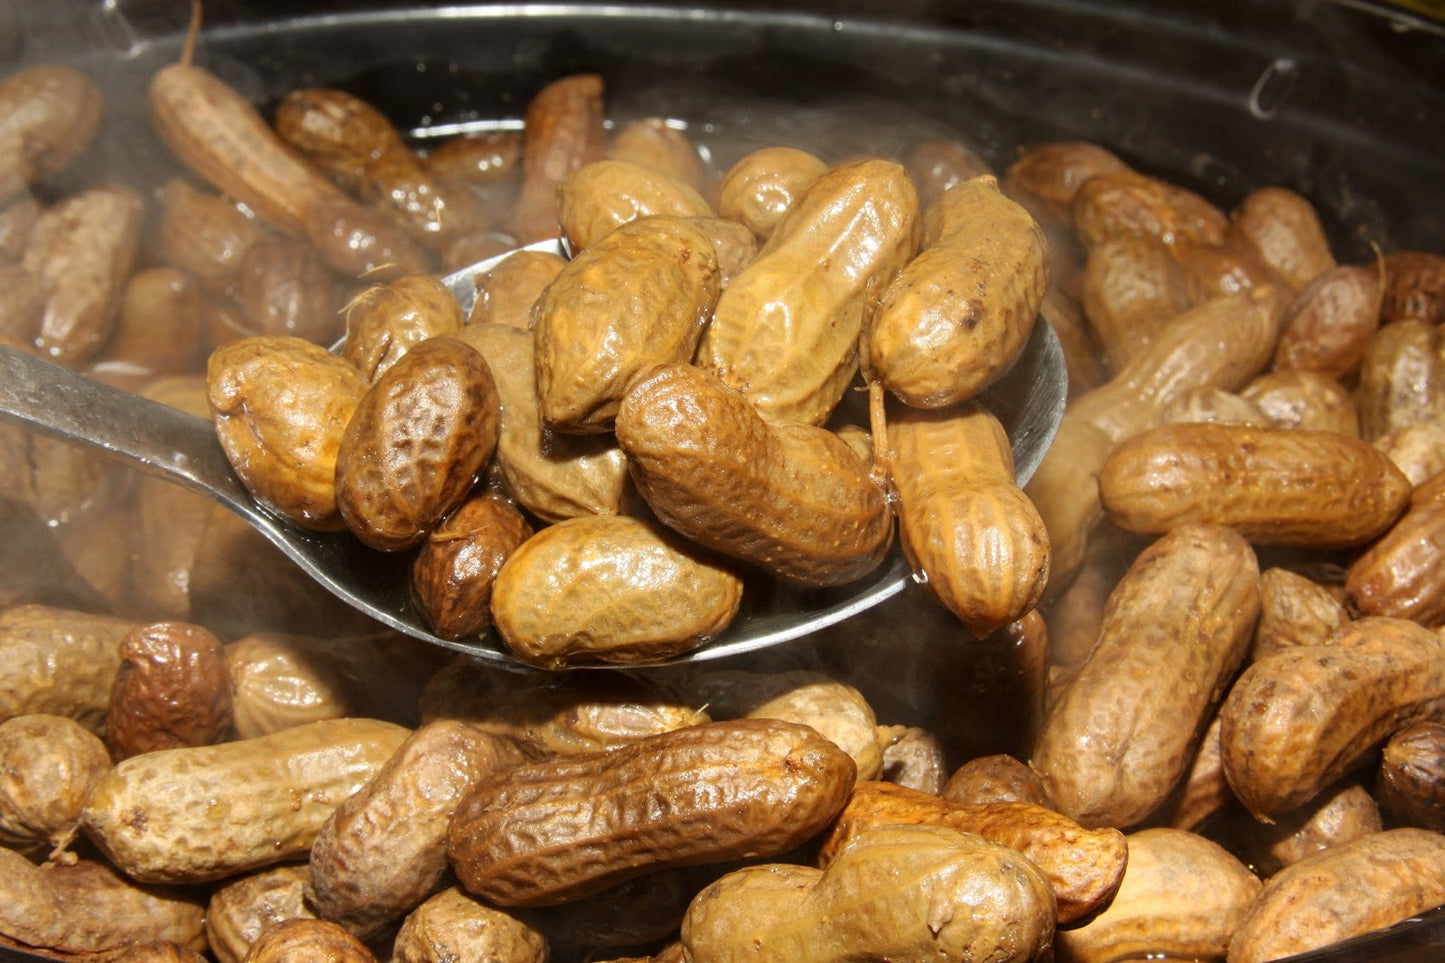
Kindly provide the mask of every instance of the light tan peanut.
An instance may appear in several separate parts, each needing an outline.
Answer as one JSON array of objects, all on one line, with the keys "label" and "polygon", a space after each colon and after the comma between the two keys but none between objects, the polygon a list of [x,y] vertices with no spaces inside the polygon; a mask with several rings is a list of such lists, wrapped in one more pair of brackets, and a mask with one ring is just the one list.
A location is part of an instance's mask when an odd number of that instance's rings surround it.
[{"label": "light tan peanut", "polygon": [[320,827],[341,802],[368,782],[410,733],[396,724],[370,719],[338,719],[309,723],[266,736],[211,746],[159,750],[123,761],[98,781],[81,817],[85,832],[128,877],[145,882],[194,882],[218,879],[305,855]]},{"label": "light tan peanut", "polygon": [[918,190],[921,203],[925,208],[958,183],[983,175],[993,175],[994,171],[986,160],[969,146],[961,141],[937,138],[917,141],[909,146],[904,155],[904,163],[910,177]]},{"label": "light tan peanut", "polygon": [[205,925],[209,949],[221,963],[240,963],[260,934],[271,925],[289,919],[314,917],[315,913],[305,904],[304,890],[309,878],[309,869],[304,865],[283,865],[254,872],[222,884],[213,890],[207,906]]},{"label": "light tan peanut", "polygon": [[1398,250],[1385,255],[1382,259],[1384,274],[1381,309],[1381,322],[1386,323],[1409,319],[1416,319],[1437,324],[1445,319],[1445,257],[1438,253],[1408,250]]},{"label": "light tan peanut", "polygon": [[1128,171],[1128,165],[1109,150],[1099,145],[1082,141],[1061,141],[1028,146],[1022,150],[1019,157],[1007,168],[1003,184],[1005,192],[1023,204],[1057,222],[1072,221],[1072,201],[1080,186],[1096,174]]},{"label": "light tan peanut", "polygon": [[868,466],[834,432],[808,424],[764,417],[757,406],[705,369],[681,364],[659,366],[635,381],[624,398],[616,422],[617,440],[627,455],[634,484],[660,520],[699,544],[754,565],[784,580],[809,585],[845,584],[874,571],[892,545],[892,517],[880,486],[871,479]]},{"label": "light tan peanut", "polygon": [[420,708],[422,720],[458,719],[499,739],[515,743],[525,752],[536,757],[613,749],[645,737],[711,721],[709,714],[696,704],[669,695],[646,678],[618,673],[556,673],[485,663],[459,656],[430,679],[421,697]]},{"label": "light tan peanut", "polygon": [[85,859],[66,864],[36,865],[13,851],[0,848],[0,936],[26,948],[72,958],[71,954],[89,958],[136,943],[166,940],[194,950],[204,950],[204,906],[186,891],[136,885],[102,862]]},{"label": "light tan peanut", "polygon": [[1382,291],[1378,272],[1362,266],[1342,265],[1325,271],[1301,288],[1283,313],[1279,340],[1275,349],[1273,367],[1277,370],[1302,370],[1313,371],[1339,378],[1348,378],[1359,370],[1366,346],[1380,324]]},{"label": "light tan peanut", "polygon": [[437,336],[418,343],[374,381],[347,422],[337,454],[335,483],[337,508],[353,535],[377,550],[394,551],[413,547],[469,494],[495,448],[499,432],[499,397],[489,365],[477,349],[455,337]]},{"label": "light tan peanut", "polygon": [[942,794],[948,777],[946,756],[942,742],[933,732],[920,727],[891,727],[896,734],[890,741],[885,742],[882,753],[882,766],[879,779],[937,796]]},{"label": "light tan peanut", "polygon": [[1050,572],[1049,535],[1034,504],[1015,481],[1009,441],[996,417],[974,402],[954,409],[927,411],[901,409],[888,417],[889,473],[898,497],[899,541],[914,570],[921,572],[931,593],[976,635],[985,635],[1022,617],[1039,602]]},{"label": "light tan peanut", "polygon": [[1235,930],[1261,888],[1261,881],[1222,846],[1204,837],[1179,829],[1153,828],[1128,835],[1129,864],[1113,902],[1084,927],[1058,933],[1057,948],[1060,959],[1072,963],[1095,963],[1136,958],[1221,959]]},{"label": "light tan peanut", "polygon": [[1401,828],[1373,834],[1324,851],[1286,868],[1269,880],[1240,923],[1229,944],[1228,963],[1261,963],[1328,946],[1367,932],[1382,929],[1444,902],[1445,837],[1423,829]]},{"label": "light tan peanut", "polygon": [[351,715],[355,696],[342,677],[333,654],[334,642],[318,638],[284,633],[262,632],[248,634],[225,646],[225,660],[233,691],[233,725],[237,739],[250,739],[324,719],[338,719]]},{"label": "light tan peanut", "polygon": [[1231,530],[1211,525],[1184,525],[1155,542],[1138,557],[1109,596],[1096,647],[1047,713],[1030,761],[1059,810],[1087,826],[1133,827],[1162,805],[1185,774],[1213,712],[1246,654],[1259,606],[1259,568],[1250,546]]},{"label": "light tan peanut", "polygon": [[394,940],[392,959],[399,963],[445,963],[456,960],[495,960],[507,963],[545,963],[549,958],[548,943],[536,929],[516,917],[475,899],[454,885],[432,896],[407,915]]},{"label": "light tan peanut", "polygon": [[1404,427],[1375,439],[1374,444],[1389,457],[1414,485],[1419,486],[1432,477],[1445,471],[1445,420],[1418,422]]},{"label": "light tan peanut", "polygon": [[410,581],[413,600],[440,637],[454,639],[483,634],[490,624],[490,599],[496,575],[506,558],[535,531],[517,506],[498,496],[483,493],[469,498],[431,530],[413,560]]},{"label": "light tan peanut", "polygon": [[859,835],[825,869],[768,863],[733,872],[697,895],[683,921],[681,935],[685,961],[728,963],[761,957],[811,963],[839,963],[855,959],[990,959],[1005,963],[1032,960],[1045,951],[1053,937],[1052,894],[1044,878],[1012,849],[942,826],[884,826]]},{"label": "light tan peanut", "polygon": [[849,756],[807,726],[773,720],[748,719],[694,726],[644,739],[610,752],[582,754],[500,770],[484,778],[458,808],[449,832],[449,855],[459,881],[470,892],[501,906],[549,905],[577,898],[656,869],[727,861],[744,856],[765,857],[787,851],[820,831],[842,808],[857,772]]},{"label": "light tan peanut", "polygon": [[508,489],[521,505],[545,522],[557,522],[574,516],[622,513],[636,496],[630,486],[626,457],[612,436],[603,434],[583,436],[554,432],[542,423],[536,384],[534,340],[530,332],[495,324],[467,324],[456,336],[477,348],[487,360],[496,382],[502,411],[495,459]]},{"label": "light tan peanut", "polygon": [[311,241],[330,266],[346,276],[359,276],[381,265],[394,265],[401,270],[422,273],[431,268],[425,251],[382,216],[357,203],[295,151],[286,146],[250,103],[213,73],[189,63],[173,63],[154,73],[148,91],[151,125],[173,154],[197,175],[220,192],[246,205],[265,221],[290,236]]},{"label": "light tan peanut", "polygon": [[407,274],[388,283],[370,286],[346,306],[346,341],[341,355],[356,367],[368,383],[373,382],[415,346],[428,338],[457,334],[464,322],[459,302],[436,277]]},{"label": "light tan peanut", "polygon": [[1172,255],[1167,244],[1153,235],[1122,235],[1101,241],[1088,252],[1082,279],[1081,302],[1089,326],[1110,370],[1116,371],[1150,342],[1159,328],[1192,305],[1195,297],[1187,272]]},{"label": "light tan peanut", "polygon": [[[344,300],[335,275],[306,243],[283,235],[271,235],[250,245],[242,256],[235,282],[235,298],[240,310],[240,333],[295,336],[326,346],[345,333]],[[216,327],[228,323],[232,316],[221,311]],[[232,333],[213,333],[211,341],[219,343]]]},{"label": "light tan peanut", "polygon": [[1036,508],[1048,534],[1050,549],[1050,575],[1046,593],[1056,595],[1066,589],[1082,566],[1091,536],[1103,518],[1103,509],[1098,497],[1097,476],[1115,443],[1104,430],[1066,411],[1053,441],[1034,474],[1023,487]]},{"label": "light tan peanut", "polygon": [[510,214],[510,232],[520,246],[561,235],[556,210],[556,192],[565,177],[585,164],[603,158],[606,136],[603,126],[604,80],[598,74],[578,74],[563,77],[546,85],[529,100],[524,116],[521,164],[522,178],[520,194]]},{"label": "light tan peanut", "polygon": [[201,625],[179,622],[158,622],[140,626],[126,635],[120,643],[120,664],[112,688],[106,719],[106,743],[116,760],[152,750],[219,743],[229,735],[232,725],[233,688],[222,642]]},{"label": "light tan peanut", "polygon": [[1276,427],[1328,431],[1352,437],[1359,437],[1359,419],[1351,392],[1336,378],[1316,372],[1302,371],[1270,371],[1258,376],[1240,390],[1240,396],[1258,407]]},{"label": "light tan peanut", "polygon": [[1445,557],[1445,499],[1435,498],[1417,502],[1376,541],[1370,545],[1348,565],[1345,577],[1346,601],[1352,612],[1368,616],[1387,616],[1412,620],[1428,627],[1445,624],[1445,574],[1441,571]]},{"label": "light tan peanut", "polygon": [[456,806],[482,775],[506,763],[505,751],[499,753],[492,738],[463,722],[446,720],[425,724],[414,732],[366,785],[341,803],[321,827],[310,849],[311,878],[306,899],[321,918],[340,923],[362,939],[374,938],[437,891],[447,871],[446,830]]},{"label": "light tan peanut", "polygon": [[1273,423],[1256,402],[1235,393],[1211,386],[1201,386],[1184,391],[1174,397],[1161,410],[1161,424],[1206,422],[1266,426]]},{"label": "light tan peanut", "polygon": [[1070,206],[1075,229],[1087,250],[1109,238],[1127,234],[1142,234],[1154,237],[1168,245],[1183,243],[1217,245],[1223,241],[1228,223],[1226,215],[1198,194],[1163,180],[1130,170],[1101,172],[1079,184]]},{"label": "light tan peanut", "polygon": [[951,802],[974,805],[1004,802],[1021,802],[1045,808],[1053,808],[1039,775],[1025,763],[1005,753],[974,757],[963,764],[950,775],[940,794],[942,798]]},{"label": "light tan peanut", "polygon": [[798,148],[779,145],[760,148],[739,159],[725,173],[718,187],[717,211],[720,215],[743,223],[759,238],[767,240],[802,193],[829,169],[822,159]]},{"label": "light tan peanut", "polygon": [[1247,293],[1210,299],[1178,315],[1159,331],[1154,341],[1102,385],[1078,397],[1068,411],[1106,432],[1117,442],[1159,423],[1163,407],[1184,391],[1206,385],[1236,391],[1267,366],[1276,339],[1277,322],[1271,306],[1272,294],[1259,288]]},{"label": "light tan peanut", "polygon": [[206,958],[195,950],[170,941],[152,941],[144,943],[133,943],[108,958],[114,963],[205,963]]},{"label": "light tan peanut", "polygon": [[230,200],[217,193],[205,191],[179,177],[166,182],[159,195],[160,205],[150,247],[157,258],[184,271],[197,279],[213,294],[222,294],[233,284],[249,248],[266,235],[265,228]]},{"label": "light tan peanut", "polygon": [[1375,782],[1375,795],[1383,812],[1393,826],[1411,826],[1439,832],[1445,831],[1445,723],[1427,720],[1406,725],[1391,734],[1382,751],[1380,766]]},{"label": "light tan peanut", "polygon": [[1404,320],[1380,327],[1365,348],[1356,389],[1362,436],[1373,441],[1417,422],[1445,420],[1445,344],[1439,326],[1416,320]]},{"label": "light tan peanut", "polygon": [[537,305],[534,317],[537,389],[543,423],[559,431],[582,434],[609,431],[627,388],[653,365],[690,362],[721,290],[719,269],[711,243],[691,222],[680,217],[646,217],[617,228],[571,261],[547,287]]},{"label": "light tan peanut", "polygon": [[1252,254],[1280,275],[1296,293],[1317,277],[1336,266],[1323,226],[1312,204],[1301,194],[1284,187],[1268,186],[1251,191],[1231,214],[1226,241],[1229,246]]},{"label": "light tan peanut", "polygon": [[770,416],[821,425],[839,402],[858,369],[859,337],[879,295],[915,254],[920,236],[918,198],[903,168],[894,162],[867,159],[839,164],[813,182],[797,199],[754,260],[724,290],[698,348],[698,364],[716,373],[724,383],[738,390]]},{"label": "light tan peanut", "polygon": [[65,848],[77,831],[80,811],[95,782],[110,766],[110,758],[101,739],[72,719],[46,714],[29,714],[0,721],[0,845],[38,856]]},{"label": "light tan peanut", "polygon": [[1261,574],[1261,608],[1250,656],[1252,661],[1294,646],[1323,644],[1350,618],[1343,604],[1323,586],[1303,575],[1278,567],[1270,567]]},{"label": "light tan peanut", "polygon": [[1175,424],[1151,429],[1122,443],[1111,452],[1099,474],[1099,494],[1106,513],[1116,525],[1133,532],[1158,534],[1191,521],[1231,526],[1254,544],[1339,547],[1363,544],[1385,531],[1407,509],[1411,485],[1390,460],[1368,443],[1331,432],[1216,424]]},{"label": "light tan peanut", "polygon": [[876,311],[865,321],[860,350],[863,370],[908,404],[918,407],[940,408],[967,401],[998,378],[1017,358],[1032,331],[1048,282],[1047,244],[1041,229],[1025,209],[1000,192],[995,177],[987,175],[956,185],[926,211],[922,248],[883,290]]},{"label": "light tan peanut", "polygon": [[687,220],[701,230],[711,243],[718,261],[721,287],[726,289],[734,277],[750,264],[758,252],[758,240],[746,226],[736,221],[718,216],[696,216]]},{"label": "light tan peanut", "polygon": [[145,218],[145,202],[133,188],[118,184],[107,184],[76,193],[47,208],[38,219],[20,265],[38,278],[44,299],[33,347],[42,354],[63,364],[89,360],[98,353],[112,333],[125,284],[135,262],[140,235]]},{"label": "light tan peanut", "polygon": [[558,189],[558,216],[564,235],[575,253],[586,250],[616,229],[635,220],[651,216],[683,218],[713,215],[712,208],[696,189],[660,169],[637,161],[609,158],[585,164],[567,176]]},{"label": "light tan peanut", "polygon": [[105,97],[100,86],[88,75],[64,63],[39,63],[10,73],[0,85],[0,200],[7,200],[68,167],[87,151],[100,130]]},{"label": "light tan peanut", "polygon": [[703,191],[705,174],[702,159],[687,133],[671,125],[667,118],[659,116],[647,116],[630,121],[620,126],[610,137],[606,151],[608,157],[646,164],[668,174],[699,193]]},{"label": "light tan peanut", "polygon": [[137,625],[129,620],[39,604],[21,604],[0,612],[0,720],[37,713],[65,716],[98,733],[102,733],[113,682],[120,663],[120,640]]},{"label": "light tan peanut", "polygon": [[1261,878],[1268,879],[1284,868],[1323,850],[1378,832],[1383,828],[1380,807],[1364,787],[1354,782],[1346,782],[1327,789],[1299,809],[1281,814],[1269,823],[1262,823],[1246,815],[1241,816],[1242,830],[1231,837],[1242,857]]},{"label": "light tan peanut", "polygon": [[1393,731],[1410,722],[1434,716],[1445,701],[1445,639],[1413,622],[1370,616],[1345,625],[1324,645],[1295,647],[1254,662],[1239,676],[1222,707],[1221,744],[1226,775],[1238,799],[1259,819],[1295,809],[1356,766]]},{"label": "light tan peanut", "polygon": [[532,328],[532,311],[543,291],[568,262],[552,252],[519,250],[485,273],[476,278],[476,300],[467,321],[468,325],[491,323],[507,325],[525,330]]},{"label": "light tan peanut", "polygon": [[245,963],[301,963],[306,960],[323,961],[330,963],[376,963],[376,957],[363,943],[339,925],[325,920],[304,918],[281,921],[270,926],[259,935],[244,958]]},{"label": "light tan peanut", "polygon": [[1151,825],[1201,832],[1221,815],[1229,812],[1235,800],[1223,771],[1220,744],[1221,720],[1216,712],[1208,726],[1185,775],[1167,802],[1150,817]]},{"label": "light tan peanut", "polygon": [[122,364],[132,366],[135,370],[158,374],[189,374],[197,369],[205,336],[204,327],[196,322],[208,312],[209,306],[197,282],[184,272],[168,267],[155,267],[138,270],[132,274],[121,292],[111,335],[102,352],[103,361],[111,365]]},{"label": "light tan peanut", "polygon": [[958,803],[889,783],[861,781],[822,841],[818,863],[824,868],[843,854],[851,841],[878,827],[898,824],[941,826],[982,837],[1021,852],[1043,874],[1054,892],[1059,927],[1074,925],[1098,912],[1112,900],[1124,875],[1127,856],[1124,834],[1112,828],[1088,830],[1055,811],[1024,802]]},{"label": "light tan peanut", "polygon": [[492,625],[508,648],[526,663],[554,669],[577,663],[631,663],[664,661],[696,648],[722,633],[738,612],[743,581],[722,562],[655,523],[626,516],[586,516],[563,521],[540,530],[510,554],[494,581],[491,602]]},{"label": "light tan peanut", "polygon": [[213,352],[207,364],[208,397],[222,446],[242,482],[256,499],[300,526],[321,530],[338,530],[344,526],[336,505],[335,466],[346,426],[365,393],[367,385],[355,368],[318,345],[292,336],[254,336],[227,342]]}]

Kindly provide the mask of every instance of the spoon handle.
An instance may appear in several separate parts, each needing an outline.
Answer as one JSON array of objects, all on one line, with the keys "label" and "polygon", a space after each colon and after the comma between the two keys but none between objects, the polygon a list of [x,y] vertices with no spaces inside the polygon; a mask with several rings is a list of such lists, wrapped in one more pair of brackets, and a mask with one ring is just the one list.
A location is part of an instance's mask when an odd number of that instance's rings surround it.
[{"label": "spoon handle", "polygon": [[103,383],[10,346],[0,344],[0,418],[64,442],[92,447],[212,498],[245,515],[255,512],[253,502],[235,477],[210,421]]}]

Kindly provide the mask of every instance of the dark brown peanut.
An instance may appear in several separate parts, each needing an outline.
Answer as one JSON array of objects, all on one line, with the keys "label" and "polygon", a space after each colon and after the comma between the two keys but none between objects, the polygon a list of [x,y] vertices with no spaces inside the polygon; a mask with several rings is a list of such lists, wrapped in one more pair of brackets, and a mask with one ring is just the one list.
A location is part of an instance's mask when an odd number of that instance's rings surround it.
[{"label": "dark brown peanut", "polygon": [[1418,251],[1394,251],[1383,258],[1384,279],[1383,298],[1380,308],[1382,324],[1411,318],[1437,324],[1445,320],[1445,257],[1438,253]]},{"label": "dark brown peanut", "polygon": [[1127,234],[1148,234],[1171,246],[1180,243],[1216,245],[1223,241],[1228,223],[1226,215],[1196,193],[1162,180],[1130,170],[1101,172],[1079,184],[1071,203],[1072,222],[1085,247],[1089,249],[1109,238]]},{"label": "dark brown peanut", "polygon": [[1416,501],[1394,525],[1350,563],[1345,576],[1346,601],[1352,611],[1360,615],[1387,616],[1412,620],[1426,626],[1435,627],[1445,623],[1445,554],[1445,499],[1435,498]]},{"label": "dark brown peanut", "polygon": [[1293,291],[1298,292],[1313,280],[1337,266],[1318,215],[1310,201],[1295,191],[1283,187],[1269,186],[1256,189],[1246,196],[1230,217],[1227,240],[1228,246],[1253,255],[1282,277]]},{"label": "dark brown peanut", "polygon": [[160,622],[141,626],[126,635],[120,645],[121,662],[115,678],[107,715],[106,742],[113,757],[118,760],[152,750],[213,744],[228,737],[232,723],[232,686],[222,642],[201,625],[177,622]]},{"label": "dark brown peanut", "polygon": [[940,795],[948,801],[966,804],[984,804],[1004,802],[1022,802],[1045,808],[1053,808],[1042,781],[1036,772],[1025,763],[1006,753],[974,757],[962,765],[950,776]]},{"label": "dark brown peanut", "polygon": [[1411,484],[1385,455],[1361,440],[1329,432],[1200,423],[1167,425],[1146,431],[1116,446],[1099,472],[1099,492],[1104,509],[1115,524],[1131,532],[1158,534],[1192,521],[1231,526],[1255,544],[1307,546],[1321,548],[1360,545],[1380,535],[1404,513],[1409,501]]},{"label": "dark brown peanut", "polygon": [[1378,272],[1362,266],[1344,265],[1325,271],[1303,287],[1285,309],[1273,362],[1275,370],[1307,370],[1347,379],[1359,370],[1366,346],[1379,326],[1381,318],[1381,287]]},{"label": "dark brown peanut", "polygon": [[207,333],[204,324],[197,322],[209,312],[209,304],[198,283],[190,276],[175,268],[156,267],[136,271],[130,277],[121,294],[112,332],[103,352],[104,360],[112,365],[118,363],[149,374],[189,374],[197,370]]},{"label": "dark brown peanut", "polygon": [[292,336],[253,336],[224,343],[212,353],[207,366],[208,395],[221,443],[239,478],[256,499],[300,526],[321,530],[338,530],[345,526],[337,508],[335,479],[337,459],[345,429],[366,391],[366,383],[352,365],[318,345]]},{"label": "dark brown peanut", "polygon": [[0,200],[8,200],[72,164],[89,149],[100,129],[105,98],[101,87],[85,73],[61,63],[41,63],[10,73],[0,85]]},{"label": "dark brown peanut", "polygon": [[75,721],[61,716],[29,714],[0,721],[0,844],[39,857],[68,846],[78,827],[80,812],[95,782],[110,766],[109,754],[98,737]]},{"label": "dark brown peanut", "polygon": [[1382,617],[1369,617],[1346,624],[1325,645],[1297,647],[1271,655],[1248,666],[1231,689],[1222,707],[1221,744],[1226,775],[1236,795],[1250,812],[1263,819],[1296,808],[1355,767],[1392,732],[1410,722],[1434,715],[1445,698],[1445,638],[1412,622]]},{"label": "dark brown peanut", "polygon": [[[1043,876],[1014,850],[947,827],[926,825],[882,826],[860,835],[823,870],[789,864],[763,864],[735,871],[697,894],[682,924],[683,959],[734,963],[757,958],[786,959],[803,963],[839,963],[859,959],[989,959],[1004,963],[1022,963],[1046,953],[1054,934],[1051,891]],[[972,906],[971,912],[957,912],[959,905]]]},{"label": "dark brown peanut", "polygon": [[1323,850],[1378,832],[1383,828],[1380,807],[1364,787],[1354,782],[1347,782],[1326,790],[1297,810],[1281,814],[1269,823],[1263,823],[1245,815],[1239,821],[1245,824],[1237,844],[1243,857],[1261,878],[1268,879],[1282,869]]},{"label": "dark brown peanut", "polygon": [[541,416],[548,427],[571,434],[601,433],[610,430],[624,394],[635,380],[654,365],[690,362],[720,294],[720,274],[713,246],[697,227],[683,217],[645,217],[616,228],[575,257],[546,288],[535,309],[534,324],[537,387]]},{"label": "dark brown peanut", "polygon": [[496,575],[491,601],[492,625],[513,654],[529,664],[555,669],[580,663],[640,663],[666,661],[712,640],[731,623],[741,602],[742,582],[728,565],[655,522],[616,514],[571,518],[542,529],[513,551]]},{"label": "dark brown peanut", "polygon": [[1093,915],[1113,898],[1124,875],[1127,855],[1123,833],[1111,828],[1088,830],[1055,811],[1019,801],[973,804],[955,802],[884,782],[860,782],[823,840],[818,862],[825,869],[854,839],[876,827],[898,824],[942,826],[983,837],[1023,853],[1044,875],[1055,893],[1059,926],[1073,925]]},{"label": "dark brown peanut", "polygon": [[1229,941],[1228,963],[1262,963],[1338,943],[1351,937],[1390,926],[1445,901],[1445,836],[1419,829],[1401,828],[1374,834],[1328,849],[1289,867],[1272,877],[1256,898]]},{"label": "dark brown peanut", "polygon": [[458,878],[467,890],[499,906],[546,905],[569,901],[656,869],[783,853],[819,832],[842,808],[855,779],[855,766],[847,755],[807,726],[772,720],[749,719],[695,726],[644,739],[608,753],[591,753],[504,769],[484,778],[458,808],[449,833],[449,854]]},{"label": "dark brown peanut", "polygon": [[604,80],[598,74],[579,74],[559,78],[538,91],[529,102],[524,117],[521,164],[522,180],[520,194],[510,216],[510,231],[520,246],[561,234],[556,211],[556,191],[566,176],[586,164],[603,158],[606,136],[603,124]]},{"label": "dark brown peanut", "polygon": [[499,397],[489,366],[479,351],[461,340],[440,335],[417,344],[379,377],[358,404],[345,429],[337,455],[335,480],[337,508],[352,533],[368,546],[392,552],[414,546],[468,495],[495,449],[499,430]]},{"label": "dark brown peanut", "polygon": [[317,256],[312,248],[302,241],[278,235],[259,240],[248,246],[238,266],[235,283],[237,303],[240,307],[247,333],[295,336],[327,346],[344,332],[345,322],[341,314],[343,298],[335,276]]},{"label": "dark brown peanut", "polygon": [[868,466],[832,431],[804,423],[765,418],[755,404],[708,371],[689,365],[662,365],[632,383],[616,419],[616,433],[639,491],[664,523],[702,545],[753,564],[781,578],[809,586],[849,583],[875,569],[893,542],[892,517],[880,486],[871,479]]},{"label": "dark brown peanut", "polygon": [[222,294],[233,284],[248,248],[266,235],[265,228],[231,201],[216,193],[202,190],[177,177],[167,182],[160,193],[160,208],[150,245],[153,252],[160,260],[183,270],[200,281],[211,294]]},{"label": "dark brown peanut", "polygon": [[1020,202],[1056,222],[1072,221],[1072,201],[1080,186],[1096,174],[1128,171],[1128,165],[1103,146],[1081,141],[1061,141],[1035,145],[1025,148],[1017,159],[1007,168],[1003,184],[1005,192]]},{"label": "dark brown peanut", "polygon": [[444,139],[427,150],[422,162],[434,173],[447,179],[486,186],[510,179],[517,171],[521,154],[522,138],[519,132],[510,130],[489,130],[468,133]]},{"label": "dark brown peanut", "polygon": [[1392,734],[1384,746],[1375,786],[1375,794],[1384,813],[1394,826],[1412,826],[1445,833],[1445,723],[1426,719],[1403,727]]},{"label": "dark brown peanut", "polygon": [[516,505],[493,494],[482,494],[467,499],[429,532],[411,565],[411,595],[439,637],[454,639],[483,634],[490,623],[490,600],[495,577],[506,558],[535,531]]},{"label": "dark brown peanut", "polygon": [[1087,826],[1129,827],[1138,824],[1162,804],[1184,776],[1214,711],[1247,652],[1259,606],[1258,565],[1248,543],[1228,529],[1212,525],[1183,525],[1152,544],[1136,560],[1109,596],[1096,647],[1049,711],[1030,760],[1059,810]]},{"label": "dark brown peanut", "polygon": [[1194,303],[1195,295],[1186,272],[1163,241],[1151,235],[1122,235],[1109,238],[1094,246],[1088,253],[1082,280],[1081,303],[1089,326],[1110,370],[1116,371],[1150,342],[1158,329]]}]

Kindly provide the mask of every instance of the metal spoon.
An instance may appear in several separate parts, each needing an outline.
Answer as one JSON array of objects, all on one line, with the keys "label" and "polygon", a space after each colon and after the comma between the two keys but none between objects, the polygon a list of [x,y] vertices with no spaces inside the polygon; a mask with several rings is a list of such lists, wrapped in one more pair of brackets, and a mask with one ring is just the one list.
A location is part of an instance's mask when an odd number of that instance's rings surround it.
[{"label": "metal spoon", "polygon": [[[221,447],[212,422],[97,381],[14,348],[0,345],[0,417],[67,443],[93,447],[219,502],[260,532],[326,590],[385,625],[423,641],[493,661],[519,662],[498,639],[450,640],[436,636],[409,599],[409,554],[372,551],[347,532],[319,533],[298,528],[258,505],[237,479]],[[795,590],[763,582],[745,592],[743,609],[722,637],[673,661],[700,661],[749,652],[803,636],[839,622],[900,592],[913,576],[897,550],[879,570],[861,582],[829,590]],[[1062,348],[1048,324],[1040,322],[1014,368],[980,397],[1008,431],[1021,484],[1031,476],[1054,437],[1063,411],[1067,384]],[[511,251],[444,277],[468,313],[475,296],[473,278],[507,257]],[[559,242],[547,241],[529,248],[565,253]]]}]

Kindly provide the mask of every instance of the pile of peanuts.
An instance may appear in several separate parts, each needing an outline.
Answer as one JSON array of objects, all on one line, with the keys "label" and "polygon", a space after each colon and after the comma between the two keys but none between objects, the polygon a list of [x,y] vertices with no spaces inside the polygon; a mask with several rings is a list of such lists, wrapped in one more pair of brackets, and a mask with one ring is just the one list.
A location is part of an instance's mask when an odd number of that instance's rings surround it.
[{"label": "pile of peanuts", "polygon": [[[765,146],[714,172],[685,133],[654,117],[608,128],[602,77],[564,76],[532,96],[521,131],[471,134],[417,150],[372,106],[338,89],[296,90],[266,119],[189,53],[151,85],[154,129],[184,170],[153,195],[111,182],[54,191],[98,134],[105,97],[85,75],[59,63],[30,67],[0,82],[0,339],[208,418],[255,497],[300,526],[346,530],[380,551],[415,551],[412,591],[440,635],[497,631],[528,666],[502,667],[418,645],[338,608],[223,508],[14,429],[0,439],[0,731],[0,943],[51,958],[88,960],[729,961],[1190,959],[1261,963],[1385,928],[1445,902],[1445,350],[1445,256],[1383,250],[1371,263],[1337,263],[1315,209],[1293,190],[1261,186],[1227,211],[1088,142],[1028,145],[999,173],[960,141],[920,140],[902,156],[821,158],[789,145]],[[737,609],[744,565],[794,585],[847,585],[892,549],[895,531],[919,582],[817,638],[733,662],[641,667],[714,637]],[[1071,404],[1034,479],[1019,489],[998,423],[972,397],[1010,364],[1037,316],[1054,327],[1068,358]],[[560,231],[575,258],[516,253],[479,279],[468,317],[436,275]],[[617,670],[568,670],[569,659],[602,656]],[[841,402],[866,388],[862,419]]]}]

